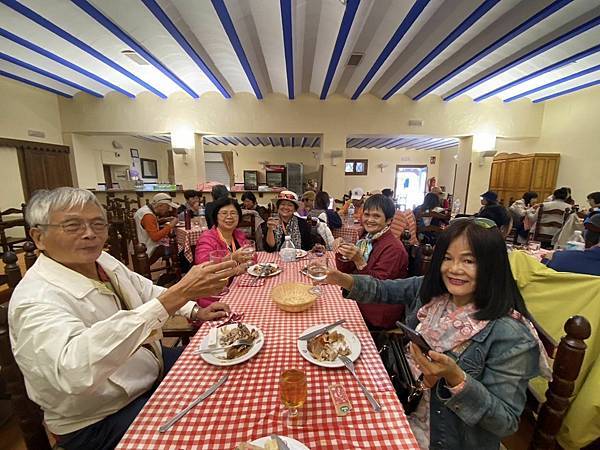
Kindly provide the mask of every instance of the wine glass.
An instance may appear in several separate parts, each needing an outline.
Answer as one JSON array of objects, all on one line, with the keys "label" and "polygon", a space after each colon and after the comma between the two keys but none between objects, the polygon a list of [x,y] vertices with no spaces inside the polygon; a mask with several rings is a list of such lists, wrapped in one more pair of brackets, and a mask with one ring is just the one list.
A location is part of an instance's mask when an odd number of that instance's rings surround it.
[{"label": "wine glass", "polygon": [[[228,250],[214,250],[209,253],[209,259],[211,263],[217,264],[223,262],[229,261],[232,259],[231,254]],[[228,286],[225,286],[221,292],[216,296],[223,296],[230,292]],[[224,281],[228,280],[228,277],[221,280]]]},{"label": "wine glass", "polygon": [[284,423],[289,427],[302,427],[303,414],[300,409],[305,403],[307,398],[307,382],[306,375],[303,371],[296,369],[290,369],[282,372],[280,379],[280,398],[287,410],[284,414]]},{"label": "wine glass", "polygon": [[245,244],[241,247],[242,252],[246,260],[245,262],[252,261],[255,256],[256,252],[256,248],[255,241],[251,240],[247,240]]},{"label": "wine glass", "polygon": [[[341,246],[352,244],[350,240],[347,238],[342,236],[340,239],[343,241],[341,243],[338,248],[338,251]],[[345,262],[349,261],[349,259],[345,256],[341,254],[340,255],[340,259]],[[339,254],[339,251],[338,252]]]},{"label": "wine glass", "polygon": [[[307,272],[308,276],[316,282],[321,282],[325,280],[327,276],[328,262],[327,256],[324,255],[320,256],[314,255],[309,261],[307,268]],[[315,285],[308,291],[316,295],[321,295],[322,291],[318,285]]]}]

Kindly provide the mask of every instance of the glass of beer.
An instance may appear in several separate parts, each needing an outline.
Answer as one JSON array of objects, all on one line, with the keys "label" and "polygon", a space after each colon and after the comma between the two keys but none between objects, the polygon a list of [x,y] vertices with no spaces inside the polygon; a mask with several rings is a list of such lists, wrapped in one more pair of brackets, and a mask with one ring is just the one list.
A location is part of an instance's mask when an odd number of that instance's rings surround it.
[{"label": "glass of beer", "polygon": [[[232,260],[229,250],[215,250],[209,253],[209,258],[210,262],[216,264]],[[223,296],[229,293],[229,289],[226,285],[223,290],[217,295],[218,297]],[[228,277],[221,280],[224,281],[228,281]]]},{"label": "glass of beer", "polygon": [[307,397],[307,382],[306,375],[303,371],[296,369],[292,369],[282,372],[280,379],[280,394],[281,400],[286,408],[284,415],[284,423],[289,427],[301,427],[303,424],[303,415],[300,409],[305,404]]}]

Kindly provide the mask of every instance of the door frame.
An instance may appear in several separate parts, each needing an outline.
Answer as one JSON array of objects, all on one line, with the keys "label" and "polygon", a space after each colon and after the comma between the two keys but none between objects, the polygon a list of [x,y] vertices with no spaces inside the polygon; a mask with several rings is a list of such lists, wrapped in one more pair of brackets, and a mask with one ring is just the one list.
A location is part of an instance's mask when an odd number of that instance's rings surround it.
[{"label": "door frame", "polygon": [[[0,137],[0,146],[16,148],[23,193],[25,202],[28,202],[31,195],[29,188],[25,166],[25,159],[24,154],[26,150],[35,150],[50,151],[60,153],[70,154],[70,147],[63,145],[39,142],[14,139],[4,138]],[[71,172],[71,181],[73,175]]]},{"label": "door frame", "polygon": [[[395,172],[394,187],[394,191],[396,191],[398,169],[403,168],[420,168],[418,169],[425,168],[426,170],[426,174],[427,176],[428,174],[428,165],[426,164],[397,164],[396,167]],[[427,184],[426,182],[425,191],[422,193],[426,194],[427,190]],[[426,180],[428,177],[426,176]]]}]

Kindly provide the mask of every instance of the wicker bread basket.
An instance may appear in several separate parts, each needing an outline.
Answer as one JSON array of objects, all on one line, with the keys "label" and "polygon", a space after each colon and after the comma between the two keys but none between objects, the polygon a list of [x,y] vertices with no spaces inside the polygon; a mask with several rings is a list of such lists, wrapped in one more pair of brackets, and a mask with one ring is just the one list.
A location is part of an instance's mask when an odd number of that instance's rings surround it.
[{"label": "wicker bread basket", "polygon": [[295,282],[289,282],[278,285],[271,290],[271,297],[274,303],[281,309],[288,312],[302,312],[308,309],[313,305],[317,298],[317,296],[309,291],[312,287],[311,285]]}]

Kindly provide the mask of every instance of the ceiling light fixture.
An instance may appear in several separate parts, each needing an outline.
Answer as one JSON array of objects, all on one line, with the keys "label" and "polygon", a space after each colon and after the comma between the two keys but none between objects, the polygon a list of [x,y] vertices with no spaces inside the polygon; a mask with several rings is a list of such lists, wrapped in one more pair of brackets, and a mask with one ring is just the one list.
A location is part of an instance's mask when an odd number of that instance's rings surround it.
[{"label": "ceiling light fixture", "polygon": [[134,51],[129,49],[128,49],[120,51],[122,54],[134,62],[139,65],[149,65],[148,61],[147,61]]}]

